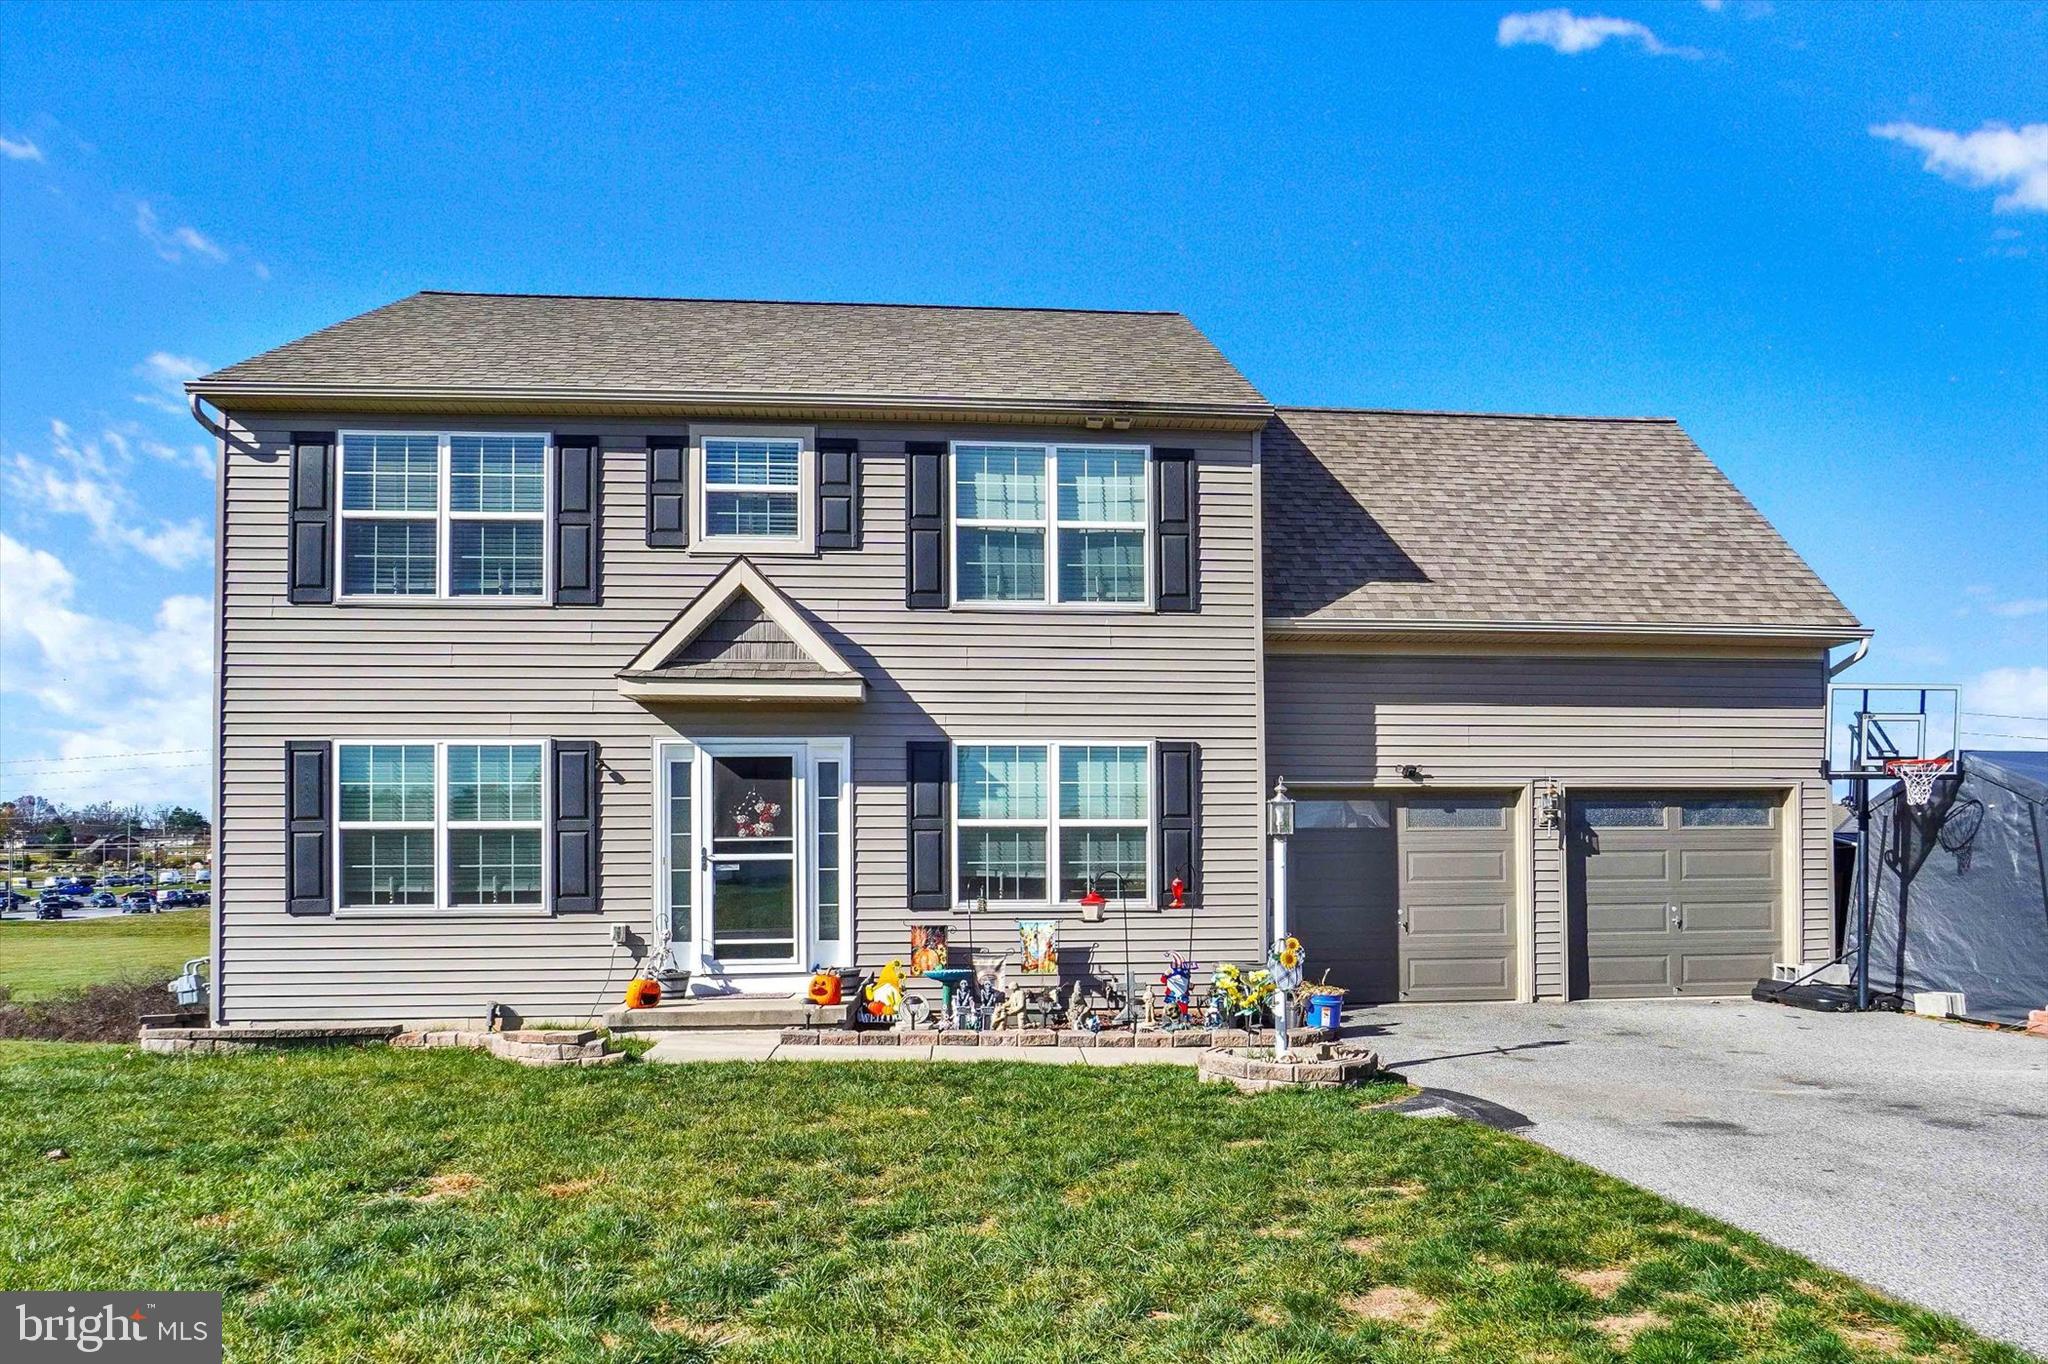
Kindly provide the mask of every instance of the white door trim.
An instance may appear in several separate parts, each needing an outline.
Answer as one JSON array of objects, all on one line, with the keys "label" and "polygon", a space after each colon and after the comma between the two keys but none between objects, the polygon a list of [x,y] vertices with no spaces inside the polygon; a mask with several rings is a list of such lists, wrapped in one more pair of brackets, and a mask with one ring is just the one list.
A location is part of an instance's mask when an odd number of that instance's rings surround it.
[{"label": "white door trim", "polygon": [[[742,991],[785,992],[799,988],[816,965],[844,965],[851,961],[853,892],[851,743],[846,737],[680,736],[656,738],[653,744],[654,765],[652,942],[672,950],[678,965],[692,973],[692,994],[722,994]],[[723,756],[788,756],[792,761],[794,940],[790,956],[768,960],[722,960],[710,955],[713,879],[706,858],[711,811],[711,760]],[[839,763],[839,939],[822,942],[818,936],[818,765]],[[686,943],[671,940],[672,861],[670,763],[689,760],[691,830],[689,843],[690,937]]]}]

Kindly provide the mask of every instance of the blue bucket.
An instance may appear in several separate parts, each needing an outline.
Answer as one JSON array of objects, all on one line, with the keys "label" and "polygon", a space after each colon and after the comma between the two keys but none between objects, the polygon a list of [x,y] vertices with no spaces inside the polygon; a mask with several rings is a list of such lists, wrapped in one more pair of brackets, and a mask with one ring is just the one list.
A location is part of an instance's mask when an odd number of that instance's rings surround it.
[{"label": "blue bucket", "polygon": [[1324,994],[1309,996],[1305,1001],[1304,1024],[1309,1029],[1337,1030],[1341,1023],[1342,996]]}]

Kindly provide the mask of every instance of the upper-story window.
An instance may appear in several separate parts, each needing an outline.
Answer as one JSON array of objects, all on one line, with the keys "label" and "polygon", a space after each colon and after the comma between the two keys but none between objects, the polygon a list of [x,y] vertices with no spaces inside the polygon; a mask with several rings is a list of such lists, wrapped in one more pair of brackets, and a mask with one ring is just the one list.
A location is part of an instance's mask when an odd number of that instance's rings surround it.
[{"label": "upper-story window", "polygon": [[740,550],[807,552],[812,546],[812,438],[808,428],[700,428],[694,432],[698,497],[695,545],[721,552]]},{"label": "upper-story window", "polygon": [[963,604],[1014,606],[1075,605],[1103,607],[1143,607],[1149,603],[1149,451],[1146,447],[961,442],[953,446],[955,530],[954,601]]},{"label": "upper-story window", "polygon": [[547,436],[528,434],[345,432],[341,433],[341,586],[344,597],[544,597],[546,593]]}]

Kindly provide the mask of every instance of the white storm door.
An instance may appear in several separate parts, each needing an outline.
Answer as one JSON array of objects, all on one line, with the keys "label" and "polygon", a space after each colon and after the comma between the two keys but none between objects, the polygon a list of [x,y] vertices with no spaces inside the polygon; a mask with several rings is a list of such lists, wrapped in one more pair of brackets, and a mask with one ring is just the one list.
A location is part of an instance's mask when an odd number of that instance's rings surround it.
[{"label": "white storm door", "polygon": [[806,807],[808,779],[803,746],[722,743],[700,745],[703,758],[697,786],[703,797],[696,814],[703,907],[699,919],[704,956],[726,971],[797,967],[805,964],[809,913]]}]

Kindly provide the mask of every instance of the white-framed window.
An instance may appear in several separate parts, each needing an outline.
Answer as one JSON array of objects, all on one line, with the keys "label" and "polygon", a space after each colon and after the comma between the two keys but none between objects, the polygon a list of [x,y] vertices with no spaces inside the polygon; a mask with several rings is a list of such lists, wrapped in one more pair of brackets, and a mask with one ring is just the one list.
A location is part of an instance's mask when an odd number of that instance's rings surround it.
[{"label": "white-framed window", "polygon": [[999,905],[1046,905],[1075,902],[1092,888],[1113,900],[1121,896],[1138,905],[1147,903],[1152,837],[1152,747],[1148,744],[1065,741],[959,743],[954,746],[954,857],[957,902]]},{"label": "white-framed window", "polygon": [[530,433],[483,433],[342,431],[340,441],[340,490],[339,579],[343,598],[547,599],[549,480],[547,476],[548,436]]},{"label": "white-framed window", "polygon": [[726,552],[737,549],[807,552],[813,545],[815,441],[810,428],[700,428],[693,431],[696,515],[693,544]]},{"label": "white-framed window", "polygon": [[335,744],[337,905],[342,911],[541,910],[545,903],[546,744],[530,742],[348,741]]},{"label": "white-framed window", "polygon": [[953,443],[952,488],[954,518],[953,599],[959,605],[1013,607],[1068,606],[1133,609],[1149,606],[1151,591],[1149,446],[959,442]]}]

